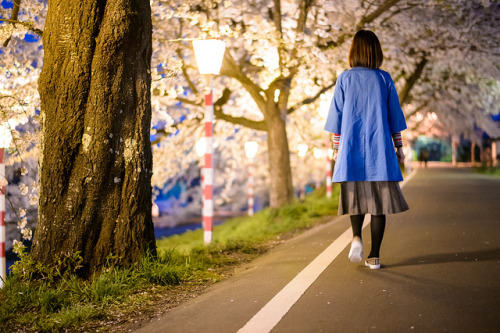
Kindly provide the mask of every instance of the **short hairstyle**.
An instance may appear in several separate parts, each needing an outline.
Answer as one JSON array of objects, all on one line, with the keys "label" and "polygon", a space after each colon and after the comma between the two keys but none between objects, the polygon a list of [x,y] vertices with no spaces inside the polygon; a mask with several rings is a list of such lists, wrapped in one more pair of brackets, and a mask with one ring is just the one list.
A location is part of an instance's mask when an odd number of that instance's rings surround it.
[{"label": "short hairstyle", "polygon": [[379,40],[375,34],[369,30],[359,30],[354,36],[350,48],[348,58],[348,63],[351,68],[355,67],[378,68],[382,65],[383,59],[383,54]]}]

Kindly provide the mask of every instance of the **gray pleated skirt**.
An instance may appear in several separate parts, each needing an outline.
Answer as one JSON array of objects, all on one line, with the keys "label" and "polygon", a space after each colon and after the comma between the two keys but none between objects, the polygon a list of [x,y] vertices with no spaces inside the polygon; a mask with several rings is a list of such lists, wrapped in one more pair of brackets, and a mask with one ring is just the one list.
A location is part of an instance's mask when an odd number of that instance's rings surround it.
[{"label": "gray pleated skirt", "polygon": [[350,181],[341,183],[340,200],[339,199],[338,215],[345,215],[343,214],[356,215],[367,214],[378,215],[393,214],[403,212],[409,209],[408,205],[405,199],[398,182],[392,181]]}]

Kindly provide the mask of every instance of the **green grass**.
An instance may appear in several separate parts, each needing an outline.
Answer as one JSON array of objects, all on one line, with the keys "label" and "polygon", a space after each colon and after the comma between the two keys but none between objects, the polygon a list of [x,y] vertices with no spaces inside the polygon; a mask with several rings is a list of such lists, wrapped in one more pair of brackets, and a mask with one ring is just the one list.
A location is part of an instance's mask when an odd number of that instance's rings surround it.
[{"label": "green grass", "polygon": [[482,174],[490,175],[498,177],[500,177],[500,169],[495,167],[477,167],[479,168],[475,168],[475,171]]},{"label": "green grass", "polygon": [[[251,217],[241,217],[232,219],[227,221],[222,225],[214,227],[214,240],[215,246],[230,246],[236,243],[243,244],[252,247],[258,246],[282,233],[295,232],[302,229],[307,228],[318,222],[318,217],[336,215],[338,204],[339,186],[333,186],[333,194],[331,199],[326,198],[324,188],[321,189],[308,196],[304,202],[297,201],[278,210],[269,209],[265,209],[257,213]],[[157,240],[157,246],[159,251],[170,250],[174,249],[182,253],[190,253],[192,250],[203,246],[203,230],[193,230],[183,234]]]},{"label": "green grass", "polygon": [[[99,326],[99,321],[111,320],[117,316],[132,316],[147,304],[154,302],[155,297],[174,291],[177,285],[189,285],[193,286],[216,282],[224,278],[226,270],[236,264],[250,260],[267,250],[275,240],[286,238],[314,225],[326,221],[320,217],[336,215],[338,200],[338,186],[334,186],[334,193],[331,199],[326,198],[324,188],[307,197],[303,203],[298,201],[278,209],[264,209],[253,216],[236,218],[214,228],[214,243],[204,247],[202,231],[190,231],[184,234],[162,239],[157,241],[158,257],[146,256],[139,262],[127,268],[105,267],[101,273],[87,280],[83,280],[71,273],[61,274],[58,267],[44,267],[32,262],[26,255],[16,269],[16,273],[9,276],[3,289],[0,290],[0,331],[35,331],[44,332],[94,330]],[[77,253],[60,261],[67,267],[76,267],[80,259]]]}]

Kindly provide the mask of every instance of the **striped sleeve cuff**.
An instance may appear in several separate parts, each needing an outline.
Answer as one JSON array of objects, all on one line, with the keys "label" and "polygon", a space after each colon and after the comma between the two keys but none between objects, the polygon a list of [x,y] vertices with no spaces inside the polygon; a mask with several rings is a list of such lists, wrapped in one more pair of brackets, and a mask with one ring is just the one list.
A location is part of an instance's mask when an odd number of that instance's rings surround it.
[{"label": "striped sleeve cuff", "polygon": [[398,148],[403,146],[402,139],[401,131],[396,133],[392,134],[392,136],[394,144],[395,147]]},{"label": "striped sleeve cuff", "polygon": [[340,136],[340,134],[334,134],[333,137],[333,148],[334,150],[338,150],[339,146]]}]

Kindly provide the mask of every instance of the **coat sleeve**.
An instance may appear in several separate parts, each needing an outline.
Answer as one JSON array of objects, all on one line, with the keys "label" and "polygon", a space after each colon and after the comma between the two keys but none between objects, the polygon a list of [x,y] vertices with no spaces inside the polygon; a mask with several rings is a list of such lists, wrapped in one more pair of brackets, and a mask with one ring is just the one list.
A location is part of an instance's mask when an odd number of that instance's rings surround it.
[{"label": "coat sleeve", "polygon": [[341,134],[342,115],[344,103],[344,92],[342,86],[341,80],[342,74],[337,80],[335,87],[334,94],[330,107],[326,122],[324,129],[329,132],[337,134]]},{"label": "coat sleeve", "polygon": [[391,132],[391,134],[395,133],[400,132],[406,129],[407,127],[404,114],[400,105],[398,95],[393,81],[391,77],[387,73],[388,79],[388,117],[389,125]]}]

